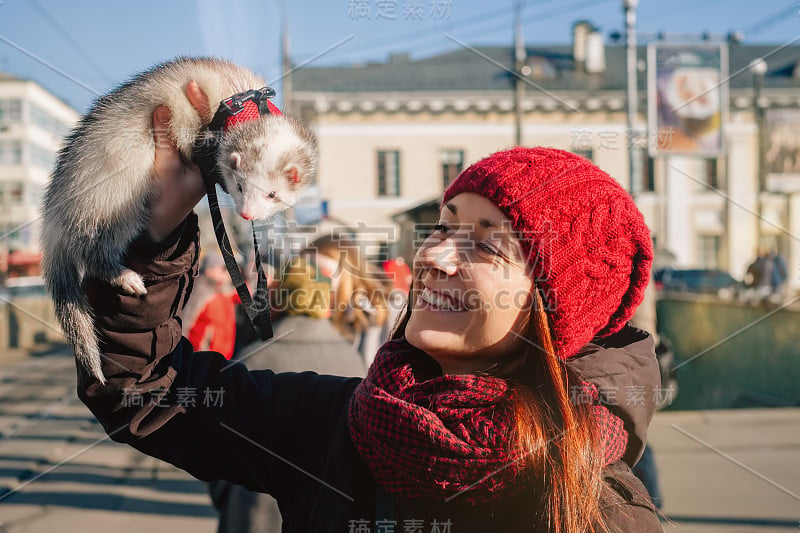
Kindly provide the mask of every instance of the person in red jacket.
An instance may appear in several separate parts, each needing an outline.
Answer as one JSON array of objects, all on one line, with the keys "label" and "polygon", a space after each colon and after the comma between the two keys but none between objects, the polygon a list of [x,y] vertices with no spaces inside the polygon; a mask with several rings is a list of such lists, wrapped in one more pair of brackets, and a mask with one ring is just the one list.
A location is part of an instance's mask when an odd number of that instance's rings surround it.
[{"label": "person in red jacket", "polygon": [[239,302],[238,295],[233,291],[223,258],[219,253],[209,252],[202,260],[200,277],[184,310],[184,333],[196,351],[207,350],[219,352],[227,359],[232,359],[236,337],[236,306]]},{"label": "person in red jacket", "polygon": [[387,260],[382,263],[382,268],[393,285],[393,288],[399,291],[403,294],[407,293],[412,283],[412,275],[411,270],[402,257],[399,256],[395,258]]}]

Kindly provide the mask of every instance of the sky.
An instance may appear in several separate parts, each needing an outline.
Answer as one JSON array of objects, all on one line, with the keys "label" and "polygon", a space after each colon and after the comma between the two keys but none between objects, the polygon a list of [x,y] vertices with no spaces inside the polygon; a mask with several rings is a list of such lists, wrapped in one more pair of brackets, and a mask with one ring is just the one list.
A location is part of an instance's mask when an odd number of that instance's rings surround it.
[{"label": "sky", "polygon": [[[292,62],[296,65],[339,65],[383,61],[392,53],[409,53],[415,60],[458,48],[457,40],[473,45],[510,45],[513,37],[512,15],[514,0],[487,1],[465,0],[205,0],[0,0],[0,70],[22,78],[35,80],[82,113],[93,100],[137,72],[178,55],[212,55],[225,57],[256,70],[271,80],[280,76],[280,50],[281,6],[285,4]],[[745,43],[778,45],[800,41],[800,0],[640,0],[636,20],[641,42],[655,39],[661,31],[668,40],[678,40],[708,32],[717,40],[732,31],[742,31]],[[523,35],[527,44],[565,44],[571,41],[571,26],[577,20],[589,20],[607,37],[625,27],[621,0],[522,0]]]}]

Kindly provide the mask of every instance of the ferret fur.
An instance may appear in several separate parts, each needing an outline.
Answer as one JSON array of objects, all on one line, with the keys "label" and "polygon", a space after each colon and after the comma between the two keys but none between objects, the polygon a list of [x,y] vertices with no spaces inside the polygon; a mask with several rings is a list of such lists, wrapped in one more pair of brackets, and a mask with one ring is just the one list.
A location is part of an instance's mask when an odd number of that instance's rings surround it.
[{"label": "ferret fur", "polygon": [[[60,152],[43,200],[42,263],[43,274],[63,330],[74,350],[81,369],[105,384],[100,352],[89,305],[80,283],[89,275],[111,283],[126,293],[140,296],[146,293],[144,281],[138,274],[123,266],[123,256],[129,245],[147,226],[154,190],[153,166],[155,149],[152,128],[152,115],[157,106],[166,105],[172,113],[168,131],[184,161],[191,162],[192,145],[202,129],[213,116],[200,117],[184,93],[188,82],[194,79],[208,97],[211,116],[220,101],[237,93],[266,86],[265,80],[246,69],[224,60],[208,58],[177,58],[137,75],[108,94],[98,99],[67,138]],[[236,125],[222,135],[217,163],[221,168],[226,191],[230,193],[240,214],[249,219],[263,219],[294,203],[302,187],[311,181],[317,162],[317,141],[299,122],[288,116],[268,115]]]}]

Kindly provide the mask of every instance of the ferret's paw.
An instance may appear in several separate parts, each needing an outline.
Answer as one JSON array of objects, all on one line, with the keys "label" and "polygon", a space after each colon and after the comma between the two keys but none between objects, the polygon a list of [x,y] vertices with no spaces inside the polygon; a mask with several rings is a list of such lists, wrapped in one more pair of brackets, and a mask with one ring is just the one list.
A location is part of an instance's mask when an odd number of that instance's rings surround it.
[{"label": "ferret's paw", "polygon": [[119,276],[112,280],[112,284],[118,286],[123,290],[131,295],[140,296],[147,294],[147,291],[145,287],[144,281],[141,276],[132,270],[126,268]]}]

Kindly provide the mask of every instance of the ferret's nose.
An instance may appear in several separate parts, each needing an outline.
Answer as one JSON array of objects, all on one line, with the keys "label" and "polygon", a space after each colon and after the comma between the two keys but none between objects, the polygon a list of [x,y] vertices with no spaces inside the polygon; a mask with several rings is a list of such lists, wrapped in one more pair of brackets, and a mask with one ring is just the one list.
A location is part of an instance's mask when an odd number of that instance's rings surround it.
[{"label": "ferret's nose", "polygon": [[248,220],[249,221],[254,219],[254,218],[253,214],[248,211],[244,211],[244,210],[240,212],[240,216],[246,220]]}]

